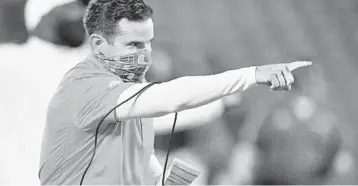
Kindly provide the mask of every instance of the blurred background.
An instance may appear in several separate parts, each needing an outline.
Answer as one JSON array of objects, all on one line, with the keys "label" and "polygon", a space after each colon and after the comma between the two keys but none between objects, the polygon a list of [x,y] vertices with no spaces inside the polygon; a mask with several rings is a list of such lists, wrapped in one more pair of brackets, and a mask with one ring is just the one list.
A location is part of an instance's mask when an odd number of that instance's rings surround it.
[{"label": "blurred background", "polygon": [[[358,0],[316,0],[312,1],[288,0],[221,0],[146,0],[154,8],[155,39],[152,43],[154,62],[148,76],[149,81],[166,81],[182,76],[215,74],[227,70],[249,66],[288,62],[298,60],[311,60],[314,65],[310,68],[300,69],[294,72],[295,84],[291,92],[273,92],[264,87],[256,87],[244,93],[227,97],[219,119],[178,131],[174,135],[173,149],[170,156],[189,162],[203,172],[195,184],[199,185],[244,184],[357,184],[358,149],[355,143],[357,139],[358,102],[356,96],[358,92]],[[86,6],[87,1],[79,1],[74,4],[64,6],[58,5],[56,11],[45,13],[31,33],[26,25],[25,5],[26,0],[0,0],[0,62],[4,74],[13,74],[4,67],[11,62],[11,69],[24,68],[17,60],[24,61],[17,49],[19,48],[26,53],[25,57],[37,55],[30,38],[37,37],[44,41],[43,47],[51,47],[59,50],[72,51],[71,60],[86,57],[82,51],[86,49],[85,34],[80,19],[82,10],[77,15],[78,6]],[[158,156],[163,164],[170,134],[166,132],[157,132],[155,146]],[[14,180],[24,178],[21,174],[11,175],[5,170],[0,170],[0,184],[12,184]],[[23,130],[21,126],[8,125],[4,119],[0,129],[5,133],[11,129]],[[9,154],[2,163],[17,161],[13,152]],[[25,124],[35,128],[42,128],[40,124],[30,121]],[[9,146],[9,139],[2,136],[2,146]],[[42,64],[37,61],[27,60],[28,65]],[[10,102],[2,98],[2,106],[9,106]],[[17,149],[16,153],[20,153],[29,146]],[[57,68],[51,68],[49,74],[53,73]],[[2,90],[2,92],[15,93],[10,90]],[[57,60],[58,65],[66,61]],[[38,66],[43,70],[45,66]]]}]

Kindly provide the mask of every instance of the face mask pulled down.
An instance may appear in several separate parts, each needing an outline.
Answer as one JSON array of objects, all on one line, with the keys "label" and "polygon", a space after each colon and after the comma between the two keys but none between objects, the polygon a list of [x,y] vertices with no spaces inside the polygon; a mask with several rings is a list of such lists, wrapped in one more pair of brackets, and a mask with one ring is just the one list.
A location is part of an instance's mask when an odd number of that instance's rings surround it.
[{"label": "face mask pulled down", "polygon": [[107,57],[103,54],[102,53],[96,54],[95,55],[99,62],[108,70],[118,76],[125,82],[130,82],[139,83],[144,81],[145,75],[146,73],[149,69],[151,65],[152,61],[150,52],[149,52],[145,50],[136,53],[122,56],[117,56]]}]

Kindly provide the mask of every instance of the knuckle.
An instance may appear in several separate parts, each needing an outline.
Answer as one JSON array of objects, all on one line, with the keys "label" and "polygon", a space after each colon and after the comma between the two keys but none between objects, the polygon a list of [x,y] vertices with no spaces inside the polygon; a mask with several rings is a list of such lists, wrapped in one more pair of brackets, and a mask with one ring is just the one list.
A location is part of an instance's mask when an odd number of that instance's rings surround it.
[{"label": "knuckle", "polygon": [[294,82],[295,81],[294,77],[291,77],[290,81]]},{"label": "knuckle", "polygon": [[282,74],[277,77],[281,80],[285,80],[284,76]]}]

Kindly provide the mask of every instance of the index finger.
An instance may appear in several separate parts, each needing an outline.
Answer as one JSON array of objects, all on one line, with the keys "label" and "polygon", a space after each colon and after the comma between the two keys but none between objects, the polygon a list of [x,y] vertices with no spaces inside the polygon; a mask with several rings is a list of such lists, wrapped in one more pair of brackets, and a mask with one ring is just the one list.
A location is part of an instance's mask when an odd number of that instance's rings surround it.
[{"label": "index finger", "polygon": [[308,61],[297,61],[289,63],[286,65],[290,72],[291,71],[292,71],[298,68],[304,67],[312,65],[312,62]]}]

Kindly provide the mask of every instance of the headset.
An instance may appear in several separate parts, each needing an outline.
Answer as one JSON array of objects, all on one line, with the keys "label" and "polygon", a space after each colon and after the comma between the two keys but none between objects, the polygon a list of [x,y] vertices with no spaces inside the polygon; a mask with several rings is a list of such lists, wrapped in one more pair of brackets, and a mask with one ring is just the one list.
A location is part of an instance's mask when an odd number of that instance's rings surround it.
[{"label": "headset", "polygon": [[[83,174],[80,183],[80,185],[82,185],[87,172],[95,156],[97,145],[98,133],[99,129],[105,118],[110,114],[117,108],[135,97],[138,95],[142,94],[145,91],[152,86],[156,84],[159,84],[159,82],[154,82],[147,85],[140,90],[124,101],[118,104],[105,115],[101,120],[98,125],[96,129],[95,136],[94,147],[93,154],[90,161]],[[171,146],[172,142],[172,138],[175,128],[178,113],[176,112],[175,114],[174,121],[170,137],[169,146],[167,152],[166,158],[163,170],[162,179],[162,185],[164,185],[165,179],[165,174],[169,156]]]}]

